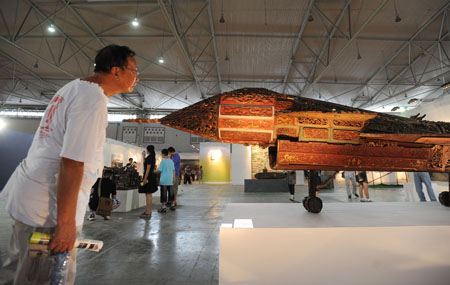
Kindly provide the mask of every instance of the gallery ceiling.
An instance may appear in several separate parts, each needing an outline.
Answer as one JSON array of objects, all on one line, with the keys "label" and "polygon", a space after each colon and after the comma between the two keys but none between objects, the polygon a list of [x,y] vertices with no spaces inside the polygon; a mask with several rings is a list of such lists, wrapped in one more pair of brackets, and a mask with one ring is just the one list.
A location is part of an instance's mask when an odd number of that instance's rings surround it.
[{"label": "gallery ceiling", "polygon": [[[111,113],[136,113],[139,117],[169,113],[219,93],[246,87],[266,88],[277,92],[297,95],[375,111],[388,112],[395,107],[407,110],[446,95],[447,91],[439,87],[450,80],[449,12],[450,0],[259,0],[155,0],[125,1],[89,0],[85,1],[53,0],[0,0],[0,110],[43,110],[57,89],[71,80],[91,74],[93,70],[93,59],[98,50],[109,44],[127,45],[136,52],[140,75],[140,82],[132,93],[118,94],[111,99],[108,108]],[[138,23],[137,27],[131,22],[135,19]],[[52,25],[54,33],[48,29]]]}]

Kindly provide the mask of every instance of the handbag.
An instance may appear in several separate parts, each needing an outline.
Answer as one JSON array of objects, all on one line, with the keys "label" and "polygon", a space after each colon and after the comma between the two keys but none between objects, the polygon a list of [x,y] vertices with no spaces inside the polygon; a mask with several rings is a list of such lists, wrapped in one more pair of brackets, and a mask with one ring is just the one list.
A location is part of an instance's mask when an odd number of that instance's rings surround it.
[{"label": "handbag", "polygon": [[109,216],[111,215],[112,207],[112,199],[108,197],[101,197],[101,182],[102,178],[100,178],[98,186],[98,194],[99,200],[98,207],[96,211],[97,215],[103,216],[104,217]]}]

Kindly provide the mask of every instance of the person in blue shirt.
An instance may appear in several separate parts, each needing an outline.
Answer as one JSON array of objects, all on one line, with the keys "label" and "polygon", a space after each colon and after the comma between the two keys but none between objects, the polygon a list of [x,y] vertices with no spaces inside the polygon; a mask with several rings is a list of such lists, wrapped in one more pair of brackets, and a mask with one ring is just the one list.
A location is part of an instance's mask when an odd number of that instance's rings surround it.
[{"label": "person in blue shirt", "polygon": [[177,206],[177,202],[178,186],[180,183],[180,164],[181,160],[180,156],[173,147],[169,147],[168,149],[170,157],[172,160],[174,164],[175,170],[175,178],[176,178],[173,186],[174,200],[172,201],[169,200],[168,203],[175,207]]},{"label": "person in blue shirt", "polygon": [[[161,208],[157,211],[160,213],[164,213],[167,211],[166,204],[169,201],[174,201],[174,195],[173,186],[176,180],[175,167],[173,161],[169,157],[169,153],[168,149],[163,149],[161,153],[162,153],[162,160],[157,170],[160,172],[160,182],[161,198],[160,196],[161,202]],[[175,210],[175,206],[173,204],[169,206],[171,210]]]}]

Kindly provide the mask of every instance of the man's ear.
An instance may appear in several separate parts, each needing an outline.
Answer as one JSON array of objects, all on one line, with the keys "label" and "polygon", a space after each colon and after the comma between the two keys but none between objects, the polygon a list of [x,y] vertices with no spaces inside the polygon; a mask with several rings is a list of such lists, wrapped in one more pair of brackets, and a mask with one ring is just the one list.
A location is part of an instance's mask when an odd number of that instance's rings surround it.
[{"label": "man's ear", "polygon": [[120,71],[120,67],[117,67],[115,66],[111,68],[111,74],[116,77],[118,76]]}]

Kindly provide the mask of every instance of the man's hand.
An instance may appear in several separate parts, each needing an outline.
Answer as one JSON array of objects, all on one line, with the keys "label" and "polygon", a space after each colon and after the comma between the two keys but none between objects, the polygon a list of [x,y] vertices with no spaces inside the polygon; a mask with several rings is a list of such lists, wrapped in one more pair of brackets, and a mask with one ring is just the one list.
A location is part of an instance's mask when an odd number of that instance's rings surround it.
[{"label": "man's hand", "polygon": [[78,199],[78,195],[83,175],[84,163],[62,157],[59,172],[57,184],[57,207],[58,211],[57,220],[57,224],[51,244],[49,246],[49,250],[52,250],[56,252],[62,252],[71,250],[74,245],[76,237],[76,224],[75,219]]},{"label": "man's hand", "polygon": [[48,248],[48,249],[53,251],[56,252],[69,252],[74,246],[74,245],[76,238],[76,229],[75,225],[63,225],[61,226],[57,226],[51,242]]}]

